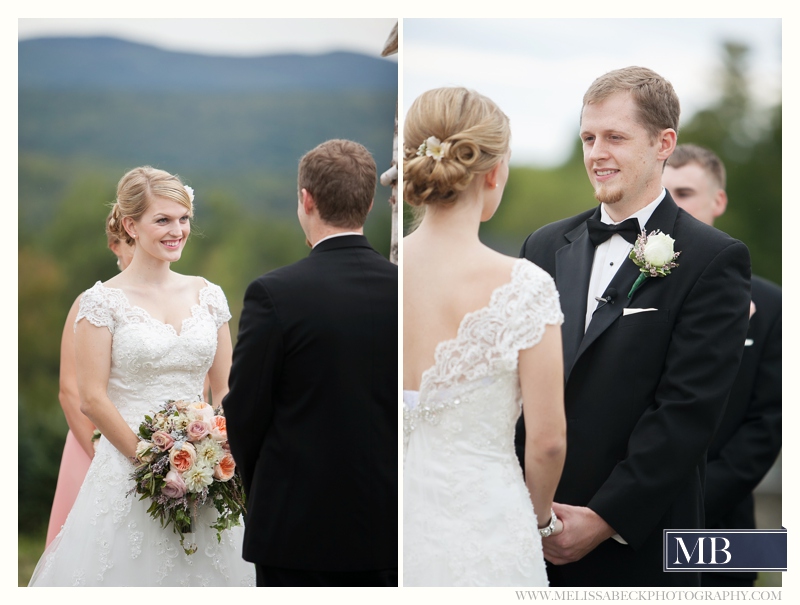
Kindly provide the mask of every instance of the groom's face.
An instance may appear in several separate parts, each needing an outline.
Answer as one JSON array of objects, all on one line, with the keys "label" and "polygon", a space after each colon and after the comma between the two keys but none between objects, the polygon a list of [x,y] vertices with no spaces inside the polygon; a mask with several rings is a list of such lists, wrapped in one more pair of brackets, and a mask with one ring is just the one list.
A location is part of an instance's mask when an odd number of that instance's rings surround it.
[{"label": "groom's face", "polygon": [[661,168],[664,160],[659,160],[659,144],[639,121],[637,104],[628,92],[620,92],[611,95],[602,101],[585,105],[582,112],[581,129],[585,167],[597,199],[604,204],[614,204],[619,202],[638,203],[651,195],[653,190],[660,186]]}]

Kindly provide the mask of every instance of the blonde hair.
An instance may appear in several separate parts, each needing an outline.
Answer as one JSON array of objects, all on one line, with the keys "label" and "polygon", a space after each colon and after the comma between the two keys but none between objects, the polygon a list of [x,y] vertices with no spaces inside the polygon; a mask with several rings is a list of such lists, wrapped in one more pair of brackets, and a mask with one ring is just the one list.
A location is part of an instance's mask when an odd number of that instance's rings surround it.
[{"label": "blonde hair", "polygon": [[642,67],[632,66],[609,72],[598,78],[592,83],[583,98],[583,108],[588,104],[602,101],[617,92],[626,92],[630,93],[638,109],[639,121],[653,139],[663,130],[670,128],[678,132],[680,112],[680,102],[671,83],[652,70]]},{"label": "blonde hair", "polygon": [[105,230],[107,237],[107,244],[110,250],[112,245],[120,242],[118,234],[112,230],[112,225],[114,225],[116,219],[113,219],[114,211],[112,207],[107,216],[105,224]]},{"label": "blonde hair", "polygon": [[[487,173],[500,162],[509,149],[510,135],[509,119],[492,100],[476,92],[462,87],[432,89],[419,96],[410,107],[405,120],[404,133],[404,200],[412,206],[453,203],[461,192],[467,188],[475,176]],[[424,154],[418,156],[418,149],[430,136],[441,140],[444,156],[439,160]]]},{"label": "blonde hair", "polygon": [[132,245],[135,240],[128,234],[122,223],[122,218],[129,217],[137,222],[147,210],[154,197],[159,197],[178,202],[186,208],[190,217],[194,214],[192,201],[180,178],[165,171],[147,166],[143,166],[130,170],[118,182],[116,200],[108,217],[106,232],[110,242],[113,237]]}]

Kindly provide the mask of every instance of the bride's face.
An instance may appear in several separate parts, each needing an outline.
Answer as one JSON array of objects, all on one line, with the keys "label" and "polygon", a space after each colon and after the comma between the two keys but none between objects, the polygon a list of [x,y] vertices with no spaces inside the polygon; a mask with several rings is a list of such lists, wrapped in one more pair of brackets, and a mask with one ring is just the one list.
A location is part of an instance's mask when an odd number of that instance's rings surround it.
[{"label": "bride's face", "polygon": [[146,211],[138,221],[132,221],[131,229],[136,235],[136,254],[147,254],[161,260],[172,262],[179,260],[190,232],[190,220],[188,208],[179,203],[165,198],[155,197]]}]

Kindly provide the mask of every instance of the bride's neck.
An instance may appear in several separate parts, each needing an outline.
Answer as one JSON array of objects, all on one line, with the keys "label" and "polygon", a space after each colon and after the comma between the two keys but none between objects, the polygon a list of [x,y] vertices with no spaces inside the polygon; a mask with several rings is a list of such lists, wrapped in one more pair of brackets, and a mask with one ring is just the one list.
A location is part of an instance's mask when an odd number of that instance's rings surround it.
[{"label": "bride's neck", "polygon": [[462,245],[471,243],[479,245],[479,229],[481,221],[481,214],[482,206],[477,199],[466,197],[460,197],[455,203],[448,205],[434,205],[426,207],[424,216],[416,232],[421,236],[430,236],[441,242],[450,242]]},{"label": "bride's neck", "polygon": [[133,283],[140,285],[146,285],[159,286],[167,284],[175,275],[170,268],[171,263],[148,257],[137,259],[135,256],[125,271],[129,280]]}]

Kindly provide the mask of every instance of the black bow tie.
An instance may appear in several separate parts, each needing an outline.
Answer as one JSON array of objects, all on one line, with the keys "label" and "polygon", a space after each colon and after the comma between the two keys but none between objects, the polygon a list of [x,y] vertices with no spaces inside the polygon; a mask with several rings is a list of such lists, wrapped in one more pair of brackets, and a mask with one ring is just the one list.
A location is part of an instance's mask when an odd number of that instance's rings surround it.
[{"label": "black bow tie", "polygon": [[595,219],[587,219],[588,234],[593,245],[597,246],[609,239],[615,233],[619,234],[629,243],[634,244],[638,235],[640,234],[639,224],[637,218],[630,218],[618,224],[613,225],[607,224]]}]

